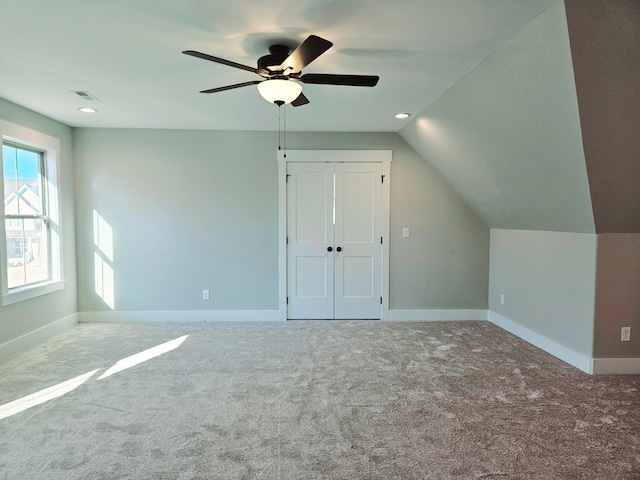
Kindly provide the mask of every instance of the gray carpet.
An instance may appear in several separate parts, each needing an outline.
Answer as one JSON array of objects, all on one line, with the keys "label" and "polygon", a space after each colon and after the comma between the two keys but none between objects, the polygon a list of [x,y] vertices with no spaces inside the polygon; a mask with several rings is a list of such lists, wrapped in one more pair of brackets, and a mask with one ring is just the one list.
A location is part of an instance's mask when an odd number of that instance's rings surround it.
[{"label": "gray carpet", "polygon": [[[0,429],[0,479],[548,479],[640,479],[640,376],[588,376],[486,322],[409,323],[313,322],[275,323],[147,324],[83,324],[0,364]],[[51,387],[86,374],[63,395],[43,401]],[[174,348],[144,361],[137,355],[126,365],[121,360],[162,344]],[[11,415],[25,401],[40,404]]]}]

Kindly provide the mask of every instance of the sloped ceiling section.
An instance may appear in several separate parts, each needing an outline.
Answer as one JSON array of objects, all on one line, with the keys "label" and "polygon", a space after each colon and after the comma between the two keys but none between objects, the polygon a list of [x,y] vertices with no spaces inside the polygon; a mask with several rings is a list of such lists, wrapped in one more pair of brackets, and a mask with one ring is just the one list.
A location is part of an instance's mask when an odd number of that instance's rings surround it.
[{"label": "sloped ceiling section", "polygon": [[636,0],[600,0],[596,2],[586,2],[582,0],[565,0],[580,114],[585,155],[597,233],[640,233],[640,2]]},{"label": "sloped ceiling section", "polygon": [[402,137],[427,161],[434,166],[491,228],[595,233],[593,215],[583,149],[564,3],[559,0],[497,49],[399,132]]}]

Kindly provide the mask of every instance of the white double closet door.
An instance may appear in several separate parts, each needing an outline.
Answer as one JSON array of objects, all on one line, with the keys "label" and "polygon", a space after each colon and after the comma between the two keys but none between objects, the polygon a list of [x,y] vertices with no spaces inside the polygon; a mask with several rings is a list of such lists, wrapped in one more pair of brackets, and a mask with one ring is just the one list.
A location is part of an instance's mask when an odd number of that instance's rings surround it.
[{"label": "white double closet door", "polygon": [[382,167],[380,163],[287,163],[287,289],[288,305],[287,318],[292,319],[379,319],[381,314],[382,211]]}]

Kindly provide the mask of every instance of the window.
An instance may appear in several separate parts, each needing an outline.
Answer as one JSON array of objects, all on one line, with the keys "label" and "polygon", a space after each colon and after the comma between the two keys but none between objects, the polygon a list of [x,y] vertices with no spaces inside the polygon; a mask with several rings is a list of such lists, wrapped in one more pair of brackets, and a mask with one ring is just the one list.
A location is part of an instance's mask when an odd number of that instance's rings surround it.
[{"label": "window", "polygon": [[1,159],[3,180],[1,186],[4,203],[2,211],[4,218],[0,225],[0,238],[3,244],[0,250],[0,263],[2,267],[2,306],[57,290],[62,288],[60,253],[60,222],[58,210],[57,165],[59,140],[0,120],[0,133],[2,137],[2,150]]},{"label": "window", "polygon": [[2,148],[4,187],[7,257],[7,285],[9,289],[49,280],[48,255],[47,212],[43,181],[44,175],[43,153],[29,150],[14,145],[3,143]]}]

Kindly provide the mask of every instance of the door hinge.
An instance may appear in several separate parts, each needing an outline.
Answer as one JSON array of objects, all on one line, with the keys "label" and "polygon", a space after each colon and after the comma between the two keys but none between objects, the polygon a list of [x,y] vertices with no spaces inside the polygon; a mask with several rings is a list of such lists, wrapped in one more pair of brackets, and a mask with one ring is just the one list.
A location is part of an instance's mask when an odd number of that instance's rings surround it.
[{"label": "door hinge", "polygon": [[383,244],[383,237],[381,237],[381,244]]},{"label": "door hinge", "polygon": [[383,303],[383,299],[384,298],[380,297],[380,302],[381,306]]},{"label": "door hinge", "polygon": [[288,297],[286,297],[286,303],[288,306],[289,301]]},{"label": "door hinge", "polygon": [[286,238],[286,244],[290,243],[289,242],[288,235]]},{"label": "door hinge", "polygon": [[288,183],[289,178],[291,175],[292,174],[287,174],[286,177],[286,183]]},{"label": "door hinge", "polygon": [[385,175],[382,175],[381,178],[382,183],[384,183],[384,181]]}]

